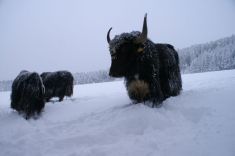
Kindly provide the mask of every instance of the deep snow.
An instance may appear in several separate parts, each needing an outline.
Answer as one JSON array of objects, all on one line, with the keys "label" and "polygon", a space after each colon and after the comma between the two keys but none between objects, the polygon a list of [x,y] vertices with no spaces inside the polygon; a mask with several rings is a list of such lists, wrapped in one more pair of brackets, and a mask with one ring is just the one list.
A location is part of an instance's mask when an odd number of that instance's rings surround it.
[{"label": "deep snow", "polygon": [[67,99],[62,102],[47,103],[44,111],[41,117],[36,120],[32,119],[28,121],[10,109],[10,92],[0,92],[0,156],[78,156],[172,156],[209,156],[235,156],[235,70],[225,71],[203,73],[183,75],[183,91],[180,96],[170,98],[166,100],[160,108],[151,108],[142,104],[132,105],[127,95],[126,90],[122,81],[94,84],[76,86],[72,99]]}]

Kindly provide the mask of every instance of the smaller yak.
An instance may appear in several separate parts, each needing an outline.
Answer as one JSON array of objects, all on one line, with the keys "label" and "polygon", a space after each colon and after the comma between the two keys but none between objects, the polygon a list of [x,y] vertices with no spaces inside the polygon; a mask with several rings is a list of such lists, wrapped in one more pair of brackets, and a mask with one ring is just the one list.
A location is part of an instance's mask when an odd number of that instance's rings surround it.
[{"label": "smaller yak", "polygon": [[124,77],[129,97],[135,102],[139,103],[140,102],[151,101],[153,107],[163,102],[167,98],[171,96],[175,96],[179,94],[182,89],[182,84],[180,71],[179,64],[179,58],[177,53],[173,46],[169,44],[156,44],[147,38],[147,15],[146,13],[143,24],[142,32],[134,31],[130,33],[124,33],[117,35],[111,41],[110,36],[110,32],[112,28],[110,28],[107,34],[107,41],[109,45],[109,49],[111,56],[111,65],[109,75],[113,77]]},{"label": "smaller yak", "polygon": [[56,72],[45,72],[40,75],[43,81],[43,83],[45,87],[45,99],[48,103],[52,97],[58,97],[59,99],[59,101],[63,101],[64,97],[67,96],[72,96],[73,92],[73,83],[74,79],[71,73],[67,71],[58,71]]},{"label": "smaller yak", "polygon": [[20,72],[13,82],[12,86],[11,99],[11,108],[17,111],[25,117],[25,119],[29,119],[31,117],[35,117],[39,115],[42,111],[45,105],[44,99],[44,95],[45,89],[41,78],[38,73],[34,72],[29,72],[24,70]]}]

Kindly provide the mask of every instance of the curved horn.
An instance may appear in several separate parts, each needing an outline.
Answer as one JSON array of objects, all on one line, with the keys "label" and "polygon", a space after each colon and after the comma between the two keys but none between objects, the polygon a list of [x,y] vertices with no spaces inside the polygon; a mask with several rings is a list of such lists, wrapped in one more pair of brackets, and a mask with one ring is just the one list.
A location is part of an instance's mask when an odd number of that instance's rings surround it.
[{"label": "curved horn", "polygon": [[142,43],[146,41],[147,39],[148,30],[147,29],[147,14],[146,12],[144,19],[143,25],[142,32],[140,36],[137,40],[136,42],[138,43]]},{"label": "curved horn", "polygon": [[112,26],[108,31],[107,36],[107,41],[109,44],[111,40],[110,37],[110,31],[112,30]]}]

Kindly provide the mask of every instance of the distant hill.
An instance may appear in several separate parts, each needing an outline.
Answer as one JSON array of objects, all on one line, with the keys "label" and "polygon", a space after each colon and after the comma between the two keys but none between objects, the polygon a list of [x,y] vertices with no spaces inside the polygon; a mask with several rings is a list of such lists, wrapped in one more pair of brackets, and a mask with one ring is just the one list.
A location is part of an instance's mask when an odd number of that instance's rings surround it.
[{"label": "distant hill", "polygon": [[207,43],[203,44],[194,45],[190,47],[178,50],[179,53],[181,70],[184,73],[192,73],[199,72],[214,71],[230,69],[235,69],[235,35],[232,35],[232,36],[221,39]]},{"label": "distant hill", "polygon": [[[178,50],[179,55],[180,59],[180,65],[182,73],[192,73],[199,72],[214,71],[230,69],[235,69],[235,35],[232,35],[232,36],[221,39],[207,43],[203,44],[194,45],[190,47]],[[116,80],[113,78],[109,77],[108,72],[108,70],[102,70],[98,71],[90,72],[75,73],[73,74],[75,79],[75,84],[82,84],[93,83],[106,82]],[[11,87],[12,81],[0,81],[0,91],[7,91],[11,89]]]},{"label": "distant hill", "polygon": [[100,71],[86,72],[74,73],[73,75],[75,80],[74,83],[77,84],[85,84],[94,83],[107,82],[115,80],[115,78],[110,77],[108,73],[109,73],[108,70],[98,70]]},{"label": "distant hill", "polygon": [[[108,71],[109,70],[98,70],[100,71],[86,72],[75,73],[73,74],[74,78],[74,83],[75,85],[82,84],[97,83],[101,82],[105,82],[114,81],[115,79],[109,76]],[[9,81],[0,81],[0,91],[7,91],[11,90],[11,86],[13,81],[11,80],[7,80]]]},{"label": "distant hill", "polygon": [[11,86],[13,81],[11,80],[4,81],[6,80],[2,81],[0,81],[0,91],[7,91],[11,90]]}]

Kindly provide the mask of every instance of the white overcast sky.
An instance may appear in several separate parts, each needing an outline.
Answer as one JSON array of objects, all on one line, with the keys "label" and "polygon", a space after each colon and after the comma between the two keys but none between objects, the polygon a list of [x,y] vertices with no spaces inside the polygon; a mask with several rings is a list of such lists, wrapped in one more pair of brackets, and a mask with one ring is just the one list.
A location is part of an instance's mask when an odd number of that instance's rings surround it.
[{"label": "white overcast sky", "polygon": [[109,69],[110,65],[110,58],[106,38],[106,34],[111,25],[113,29],[110,36],[124,32],[129,32],[133,30],[141,30],[144,14],[148,12],[148,20],[149,38],[155,42],[163,42],[173,44],[177,49],[186,47],[195,44],[206,42],[235,34],[235,0],[128,0],[96,0],[98,1],[90,0],[0,0],[0,80],[14,79],[21,70],[25,69],[31,71],[36,71],[40,73],[44,71],[67,70],[74,72],[80,72],[93,71],[101,69]]}]

